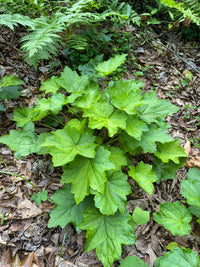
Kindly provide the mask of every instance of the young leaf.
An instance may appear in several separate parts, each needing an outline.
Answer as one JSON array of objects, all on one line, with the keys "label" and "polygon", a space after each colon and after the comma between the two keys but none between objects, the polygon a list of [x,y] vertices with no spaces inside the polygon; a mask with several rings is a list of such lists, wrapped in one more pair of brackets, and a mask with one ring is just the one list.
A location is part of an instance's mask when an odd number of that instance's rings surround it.
[{"label": "young leaf", "polygon": [[11,150],[16,151],[15,154],[16,158],[18,159],[20,158],[28,155],[35,152],[35,149],[37,140],[37,136],[34,132],[34,126],[33,122],[29,122],[22,130],[11,130],[8,134],[1,137],[0,138],[0,143],[2,143],[8,145]]},{"label": "young leaf", "polygon": [[42,192],[38,192],[37,194],[33,194],[32,197],[31,197],[34,202],[39,206],[41,203],[41,201],[45,201],[49,198],[47,196],[48,192],[49,191],[45,190]]},{"label": "young leaf", "polygon": [[77,204],[84,199],[86,195],[89,195],[89,191],[90,187],[94,190],[102,193],[104,190],[104,185],[106,181],[106,176],[105,171],[115,168],[113,164],[109,158],[110,156],[110,152],[102,147],[97,150],[95,157],[93,159],[77,156],[74,161],[69,164],[64,166],[63,169],[64,172],[62,176],[61,183],[72,183],[72,187],[71,192],[74,193],[75,199]]},{"label": "young leaf", "polygon": [[52,135],[46,138],[45,142],[40,146],[45,147],[49,147],[51,148],[49,152],[52,156],[52,160],[55,166],[61,166],[71,161],[73,161],[76,155],[81,155],[85,157],[94,158],[95,154],[95,143],[94,145],[95,137],[91,133],[87,132],[81,131],[82,124],[84,123],[77,120],[78,119],[74,119],[69,122],[66,125],[62,130],[58,130],[52,133]]},{"label": "young leaf", "polygon": [[118,267],[135,267],[133,266],[138,267],[147,267],[149,266],[138,257],[134,256],[129,256],[127,257],[121,261],[120,266]]},{"label": "young leaf", "polygon": [[95,196],[94,201],[95,199],[95,206],[100,209],[100,210],[102,214],[110,215],[114,214],[117,210],[118,209],[122,212],[124,212],[126,204],[126,195],[130,194],[131,192],[129,183],[127,181],[127,176],[120,171],[108,171],[107,174],[107,181],[105,184],[105,188],[103,193],[95,192],[94,191]]},{"label": "young leaf", "polygon": [[157,181],[157,177],[154,172],[151,171],[152,167],[151,165],[145,164],[141,161],[136,167],[132,166],[129,167],[130,171],[128,173],[148,194],[152,194],[154,189],[153,182]]},{"label": "young leaf", "polygon": [[154,267],[176,267],[180,266],[189,267],[200,267],[200,261],[197,253],[196,253],[190,249],[187,249],[183,247],[182,248],[176,247],[171,251],[166,253],[161,257],[157,258],[155,262],[154,263]]},{"label": "young leaf", "polygon": [[141,81],[136,80],[132,81],[132,80],[127,81],[119,80],[120,81],[115,81],[112,85],[108,86],[104,91],[104,93],[108,94],[111,102],[114,106],[120,110],[124,111],[128,114],[137,114],[136,107],[143,104],[142,100],[141,102],[142,96],[142,92],[139,88],[143,87],[143,82]]},{"label": "young leaf", "polygon": [[145,211],[138,207],[136,207],[132,215],[133,220],[137,223],[136,224],[142,225],[146,224],[149,220],[150,219],[150,215],[148,211]]},{"label": "young leaf", "polygon": [[179,144],[179,140],[174,140],[170,142],[169,142],[170,140],[169,139],[165,141],[167,142],[163,144],[159,144],[158,149],[158,150],[155,154],[155,156],[159,158],[165,163],[168,163],[170,159],[171,160],[175,163],[178,164],[180,163],[179,157],[187,158],[187,154],[185,152],[184,148],[180,147]]},{"label": "young leaf", "polygon": [[139,112],[139,118],[149,124],[153,122],[157,122],[159,118],[163,118],[163,120],[166,115],[171,115],[179,110],[179,108],[171,104],[169,100],[159,100],[156,95],[156,92],[154,91],[149,92],[151,93],[145,93],[142,100],[141,100],[144,104],[144,105],[137,108],[137,109]]},{"label": "young leaf", "polygon": [[184,205],[177,201],[173,203],[167,202],[160,205],[160,212],[158,212],[154,213],[154,219],[157,223],[161,224],[167,229],[171,231],[173,235],[179,234],[177,235],[181,236],[186,235],[190,233],[191,229],[190,222],[192,220],[192,216]]},{"label": "young leaf", "polygon": [[149,221],[150,217],[149,213],[148,211],[144,211],[138,207],[136,207],[132,215],[132,218],[130,222],[128,223],[132,226],[133,232],[135,228],[138,225],[143,225],[147,223]]},{"label": "young leaf", "polygon": [[49,228],[59,226],[63,228],[69,223],[73,223],[77,230],[80,230],[80,224],[82,220],[82,215],[83,211],[89,207],[93,206],[93,201],[91,197],[89,197],[85,198],[83,202],[81,202],[78,206],[76,203],[73,195],[70,191],[71,187],[70,185],[64,185],[62,189],[58,191],[51,196],[52,201],[57,205],[51,210],[50,215],[50,219],[48,225]]},{"label": "young leaf", "polygon": [[200,207],[200,170],[193,168],[191,168],[188,172],[186,180],[182,180],[181,183],[182,192],[180,193],[187,199],[187,203],[190,205],[193,205],[199,207]]},{"label": "young leaf", "polygon": [[110,267],[114,261],[120,259],[122,250],[121,246],[122,244],[127,245],[133,245],[135,242],[135,237],[132,232],[132,229],[128,222],[130,220],[130,216],[126,210],[122,215],[119,211],[113,215],[107,216],[103,215],[95,208],[89,208],[82,213],[84,218],[81,223],[80,228],[87,231],[86,238],[87,236],[87,241],[85,249],[87,251],[95,249],[98,257],[102,262],[105,267]]},{"label": "young leaf", "polygon": [[95,69],[99,72],[99,76],[104,76],[108,75],[114,71],[125,62],[127,54],[121,54],[123,55],[118,55],[113,58],[111,58],[107,61],[105,61],[101,63],[99,63]]},{"label": "young leaf", "polygon": [[105,101],[104,101],[91,105],[92,106],[88,109],[84,109],[84,113],[83,116],[85,117],[89,117],[89,127],[92,129],[100,129],[104,127],[108,128],[109,136],[111,137],[118,132],[118,128],[126,129],[126,121],[127,117],[125,113],[119,111],[114,109],[112,106]]}]

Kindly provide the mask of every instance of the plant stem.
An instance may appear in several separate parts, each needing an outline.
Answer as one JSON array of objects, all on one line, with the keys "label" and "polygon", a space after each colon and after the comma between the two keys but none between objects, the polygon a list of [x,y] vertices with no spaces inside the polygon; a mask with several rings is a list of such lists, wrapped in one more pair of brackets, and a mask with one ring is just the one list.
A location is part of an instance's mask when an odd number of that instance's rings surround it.
[{"label": "plant stem", "polygon": [[0,171],[0,173],[6,174],[18,177],[22,179],[28,183],[37,190],[37,191],[42,192],[41,190],[37,188],[37,186],[33,184],[33,183],[29,181],[25,178],[17,174],[9,172],[4,171]]}]

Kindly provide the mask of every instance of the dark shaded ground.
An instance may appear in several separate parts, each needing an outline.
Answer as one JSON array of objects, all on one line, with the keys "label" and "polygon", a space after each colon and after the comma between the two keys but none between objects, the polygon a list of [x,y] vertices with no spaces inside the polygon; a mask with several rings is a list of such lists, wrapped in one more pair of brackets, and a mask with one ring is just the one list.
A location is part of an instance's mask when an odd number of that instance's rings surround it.
[{"label": "dark shaded ground", "polygon": [[[193,62],[197,68],[200,62],[200,43],[184,42],[180,40],[172,33],[158,35],[151,29],[148,35],[141,36],[138,29],[128,25],[121,31],[129,31],[134,36],[132,47],[134,51],[129,54],[129,58],[136,57],[134,62],[130,60],[126,63],[128,68],[124,76],[125,79],[135,78],[135,72],[141,67],[143,74],[140,78],[145,82],[144,91],[155,88],[159,99],[170,99],[172,103],[180,107],[180,110],[173,116],[166,119],[173,127],[169,130],[174,138],[179,138],[181,144],[189,155],[189,159],[185,167],[178,172],[176,180],[164,181],[155,186],[154,194],[150,196],[141,189],[137,188],[135,200],[128,201],[127,209],[132,212],[136,206],[140,207],[153,213],[161,202],[181,200],[180,189],[180,180],[186,177],[187,169],[192,166],[200,167],[200,155],[199,148],[200,128],[198,119],[200,102],[200,75],[183,62],[173,53],[155,41],[162,42],[177,50],[179,54],[187,60]],[[0,174],[0,213],[6,218],[0,226],[0,266],[10,266],[11,259],[16,252],[22,261],[27,254],[33,252],[27,261],[35,267],[52,266],[78,266],[83,267],[102,266],[96,256],[94,251],[84,253],[84,245],[86,241],[85,232],[77,234],[72,226],[62,229],[58,228],[52,229],[47,229],[48,214],[53,206],[50,202],[44,202],[38,207],[31,199],[31,195],[36,192],[32,186],[20,178],[12,175]],[[17,100],[4,102],[7,109],[5,113],[1,113],[0,122],[0,135],[4,135],[10,130],[15,128],[15,122],[11,121],[13,108],[24,105],[30,106],[36,101],[39,94],[40,83],[53,75],[59,75],[65,65],[61,65],[52,73],[45,64],[41,65],[37,72],[23,61],[19,48],[19,38],[25,33],[21,32],[13,32],[3,27],[0,32],[0,76],[14,74],[25,81],[23,95]],[[129,255],[135,255],[139,257],[152,267],[155,259],[166,251],[165,247],[169,243],[175,241],[181,246],[190,247],[199,254],[200,228],[196,223],[192,221],[192,230],[194,234],[181,237],[173,235],[155,222],[151,218],[150,222],[143,226],[138,226],[135,232],[137,239],[135,246],[124,246],[122,257]],[[31,155],[18,161],[13,157],[13,153],[6,146],[0,144],[0,170],[17,174],[22,176],[34,184],[40,189],[47,189],[50,194],[55,192],[60,186],[61,168],[52,169],[50,158],[35,155]],[[183,88],[184,70],[189,70],[193,75],[192,80]],[[118,266],[120,262],[116,262],[113,266]],[[32,266],[23,264],[18,266]],[[62,64],[66,64],[64,59]]]}]

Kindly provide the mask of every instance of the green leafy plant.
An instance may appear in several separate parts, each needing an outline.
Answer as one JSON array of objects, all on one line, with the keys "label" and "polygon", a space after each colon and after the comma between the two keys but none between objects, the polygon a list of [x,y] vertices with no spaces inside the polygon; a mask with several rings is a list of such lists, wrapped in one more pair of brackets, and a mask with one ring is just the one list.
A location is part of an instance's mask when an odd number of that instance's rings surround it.
[{"label": "green leafy plant", "polygon": [[[177,2],[173,0],[159,0],[159,2],[160,2],[166,6],[170,8],[174,9],[178,11],[183,14],[184,19],[187,18],[188,18],[194,23],[199,26],[200,25],[199,12],[199,3],[196,3],[199,1],[192,1],[190,0],[184,1],[184,3]],[[185,4],[186,1],[186,6]]]},{"label": "green leafy plant", "polygon": [[[154,91],[147,93],[142,93],[143,82],[139,80],[127,80],[109,81],[109,76],[126,61],[126,55],[122,54],[103,62],[92,60],[88,63],[88,71],[85,65],[80,75],[66,66],[60,77],[53,77],[42,84],[41,89],[46,96],[38,100],[36,105],[31,108],[24,107],[14,110],[13,119],[21,129],[11,130],[9,134],[1,137],[0,142],[6,144],[14,151],[17,158],[23,157],[31,153],[44,154],[50,154],[55,167],[62,166],[63,171],[61,182],[65,186],[50,197],[55,205],[50,214],[49,227],[64,227],[69,223],[73,223],[77,231],[86,230],[86,251],[94,249],[105,267],[111,266],[114,261],[120,259],[122,250],[121,244],[130,245],[135,243],[134,229],[137,224],[147,223],[149,216],[148,212],[136,209],[131,217],[126,209],[127,197],[131,192],[131,187],[128,181],[128,175],[148,193],[153,194],[153,183],[164,177],[165,171],[170,172],[171,164],[173,164],[173,170],[171,176],[175,175],[176,170],[184,165],[187,156],[183,148],[179,147],[179,142],[166,133],[168,125],[164,120],[166,115],[171,115],[179,109],[171,104],[169,100],[158,100]],[[45,122],[45,118],[50,114],[64,117],[51,132],[36,133],[34,129],[39,121]],[[152,166],[145,159],[145,152],[152,156]],[[161,163],[159,169],[160,177],[156,176],[157,162]]]},{"label": "green leafy plant", "polygon": [[8,218],[3,216],[3,214],[0,214],[0,221],[1,227]]},{"label": "green leafy plant", "polygon": [[177,234],[180,236],[187,235],[191,232],[191,228],[190,223],[192,219],[192,215],[194,215],[198,218],[196,222],[199,222],[200,214],[200,199],[199,195],[200,185],[200,170],[195,168],[191,168],[187,174],[187,179],[181,181],[181,185],[182,191],[181,193],[186,199],[189,206],[187,209],[181,202],[177,201],[173,203],[167,202],[160,205],[160,211],[155,213],[154,214],[154,220],[163,225],[167,229],[171,231],[173,235]]},{"label": "green leafy plant", "polygon": [[127,257],[121,261],[120,266],[121,267],[130,267],[134,266],[141,267],[147,267],[149,266],[145,263],[139,258],[135,256],[129,256]]},{"label": "green leafy plant", "polygon": [[35,203],[39,206],[43,200],[44,201],[45,201],[49,198],[47,196],[48,192],[49,191],[45,190],[44,191],[36,193],[37,194],[32,195],[32,200],[36,202]]},{"label": "green leafy plant", "polygon": [[4,111],[6,110],[1,100],[5,100],[3,99],[9,100],[14,98],[18,98],[21,94],[22,87],[21,89],[20,84],[21,86],[24,82],[22,80],[13,75],[7,75],[3,77],[0,82],[0,111]]},{"label": "green leafy plant", "polygon": [[[73,35],[73,25],[75,29],[79,25],[90,25],[97,22],[105,20],[110,16],[118,16],[125,20],[127,18],[124,15],[116,12],[107,10],[101,13],[97,13],[98,5],[92,0],[78,0],[80,1],[75,1],[69,5],[68,1],[66,1],[66,5],[62,5],[60,2],[59,9],[53,9],[51,16],[47,14],[41,14],[40,17],[32,18],[29,17],[20,13],[9,13],[0,15],[0,25],[4,25],[12,29],[20,24],[27,28],[29,34],[22,38],[22,50],[25,54],[25,60],[36,68],[40,60],[49,60],[58,53],[58,48],[65,42],[69,41],[68,38]],[[42,7],[46,2],[48,6],[48,1],[41,1]],[[81,49],[83,41],[81,44],[77,45]],[[17,7],[18,6],[17,2],[13,1]],[[33,1],[29,1],[34,5],[35,4]],[[40,5],[38,3],[36,6]]]},{"label": "green leafy plant", "polygon": [[200,266],[200,261],[198,256],[197,253],[196,253],[190,249],[175,247],[172,251],[165,253],[164,256],[157,258],[153,265],[156,267],[165,267],[170,266],[175,267],[179,266],[198,267]]}]

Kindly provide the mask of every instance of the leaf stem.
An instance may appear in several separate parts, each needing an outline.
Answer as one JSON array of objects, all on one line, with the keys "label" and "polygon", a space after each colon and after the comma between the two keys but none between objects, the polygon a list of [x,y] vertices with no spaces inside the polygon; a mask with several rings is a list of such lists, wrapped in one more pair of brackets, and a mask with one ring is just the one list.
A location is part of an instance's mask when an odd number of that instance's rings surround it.
[{"label": "leaf stem", "polygon": [[17,174],[9,172],[4,171],[0,171],[0,173],[6,174],[18,177],[22,179],[28,183],[37,190],[37,191],[42,192],[39,188],[38,190],[38,187],[31,182],[29,181],[25,178]]}]

